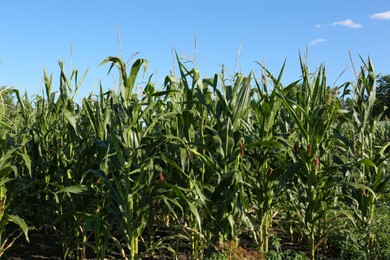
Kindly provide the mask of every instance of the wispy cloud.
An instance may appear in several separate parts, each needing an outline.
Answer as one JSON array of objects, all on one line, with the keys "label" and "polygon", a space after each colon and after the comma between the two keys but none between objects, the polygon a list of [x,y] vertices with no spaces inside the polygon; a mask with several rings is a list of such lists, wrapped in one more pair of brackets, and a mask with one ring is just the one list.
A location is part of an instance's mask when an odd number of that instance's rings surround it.
[{"label": "wispy cloud", "polygon": [[322,24],[317,24],[316,23],[315,28],[321,28],[322,26]]},{"label": "wispy cloud", "polygon": [[386,11],[388,12],[376,13],[370,16],[371,19],[380,20],[390,20],[390,11]]},{"label": "wispy cloud", "polygon": [[320,38],[322,39],[318,39],[312,40],[309,44],[309,46],[314,46],[318,45],[327,41],[326,39]]},{"label": "wispy cloud", "polygon": [[361,28],[362,26],[361,24],[353,22],[351,19],[348,19],[346,20],[335,22],[332,23],[333,26],[341,26],[350,28],[357,29]]}]

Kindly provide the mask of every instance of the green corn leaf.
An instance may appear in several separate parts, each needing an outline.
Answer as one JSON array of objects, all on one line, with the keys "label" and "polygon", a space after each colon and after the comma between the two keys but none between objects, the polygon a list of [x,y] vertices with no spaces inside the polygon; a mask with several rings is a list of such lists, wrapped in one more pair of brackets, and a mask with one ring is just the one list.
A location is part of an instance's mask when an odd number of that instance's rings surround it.
[{"label": "green corn leaf", "polygon": [[390,142],[389,142],[385,144],[381,147],[380,152],[381,155],[385,154],[386,148],[387,150],[389,146],[390,148]]},{"label": "green corn leaf", "polygon": [[177,197],[183,200],[186,200],[186,197],[182,191],[178,186],[167,183],[166,185],[165,183],[165,186],[171,189],[172,189],[176,196],[179,196]]},{"label": "green corn leaf", "polygon": [[65,109],[62,110],[62,111],[66,119],[72,127],[77,136],[79,135],[78,133],[76,120],[74,116],[73,116],[69,110]]},{"label": "green corn leaf", "polygon": [[[4,188],[4,185],[9,182],[15,180],[15,178],[4,178],[4,176],[0,176],[0,187],[3,188]],[[4,194],[2,194],[1,193],[0,198],[2,198],[6,195]]]},{"label": "green corn leaf", "polygon": [[143,59],[137,59],[133,64],[131,68],[129,77],[127,80],[127,87],[130,87],[129,92],[132,93],[135,83],[138,73],[142,66],[144,66],[144,72],[146,71],[147,65],[148,64],[147,60]]},{"label": "green corn leaf", "polygon": [[189,207],[191,212],[194,216],[196,218],[200,233],[202,230],[201,218],[200,216],[197,208],[194,203],[190,202],[192,201],[187,200],[187,203]]},{"label": "green corn leaf", "polygon": [[75,99],[78,93],[85,78],[89,70],[89,69],[88,67],[82,76],[80,80],[77,80],[77,70],[75,70],[76,76],[75,75],[76,88],[71,98],[74,102],[75,100]]},{"label": "green corn leaf", "polygon": [[23,154],[20,154],[22,157],[28,170],[30,177],[32,176],[31,165],[31,160],[29,155],[27,154],[21,153]]},{"label": "green corn leaf", "polygon": [[78,185],[74,185],[65,187],[56,192],[59,193],[66,193],[79,194],[84,193],[89,190],[88,186],[79,184]]},{"label": "green corn leaf", "polygon": [[356,162],[356,163],[360,165],[365,165],[373,167],[376,169],[377,167],[373,161],[369,159],[363,159]]},{"label": "green corn leaf", "polygon": [[114,147],[116,159],[117,159],[121,167],[123,167],[125,164],[125,158],[123,154],[122,150],[120,146],[120,144],[116,137],[114,137],[113,140]]},{"label": "green corn leaf", "polygon": [[13,129],[12,128],[12,126],[1,120],[0,121],[0,125],[6,128],[7,128],[7,130]]},{"label": "green corn leaf", "polygon": [[8,216],[10,220],[11,221],[19,226],[22,230],[24,234],[27,241],[29,242],[28,231],[28,227],[26,223],[23,219],[16,215],[8,215]]},{"label": "green corn leaf", "polygon": [[343,181],[339,183],[341,184],[339,185],[345,185],[353,187],[360,189],[369,191],[373,196],[376,200],[377,198],[377,196],[375,192],[369,187],[365,185],[359,183],[353,182],[347,182]]}]

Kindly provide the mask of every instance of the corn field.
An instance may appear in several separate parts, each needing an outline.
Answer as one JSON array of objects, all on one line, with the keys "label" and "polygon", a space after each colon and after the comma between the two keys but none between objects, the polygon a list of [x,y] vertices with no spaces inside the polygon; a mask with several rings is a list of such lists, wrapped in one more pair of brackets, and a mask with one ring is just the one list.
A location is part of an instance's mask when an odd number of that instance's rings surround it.
[{"label": "corn field", "polygon": [[[117,57],[109,57],[100,64],[119,77],[117,89],[92,94],[75,102],[85,76],[74,69],[69,77],[60,61],[60,85],[53,91],[53,76],[44,71],[44,92],[31,100],[14,89],[1,87],[0,100],[0,255],[5,256],[21,243],[27,244],[35,233],[54,240],[61,246],[63,259],[251,259],[274,259],[298,245],[304,256],[311,259],[323,258],[330,250],[340,257],[351,257],[338,241],[349,241],[347,233],[352,230],[359,236],[361,258],[383,259],[387,256],[377,248],[390,244],[390,235],[383,237],[375,230],[379,208],[389,207],[389,187],[390,127],[370,115],[376,99],[376,76],[371,60],[363,61],[355,81],[329,88],[324,65],[310,72],[307,60],[300,58],[301,77],[287,86],[282,84],[284,65],[277,76],[259,64],[257,73],[228,75],[224,67],[211,78],[202,78],[198,68],[188,69],[177,56],[179,75],[167,75],[161,87],[156,87],[150,76],[141,93],[137,93],[140,74],[148,65],[146,60],[139,59],[129,65]],[[6,96],[16,97],[14,103],[5,102]],[[239,249],[248,255],[234,254]]]}]

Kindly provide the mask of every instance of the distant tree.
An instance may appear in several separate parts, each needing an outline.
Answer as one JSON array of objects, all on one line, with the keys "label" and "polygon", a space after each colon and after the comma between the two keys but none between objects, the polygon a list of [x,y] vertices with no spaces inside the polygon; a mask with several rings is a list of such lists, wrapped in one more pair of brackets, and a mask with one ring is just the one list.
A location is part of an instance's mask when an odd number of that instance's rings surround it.
[{"label": "distant tree", "polygon": [[384,120],[390,120],[390,75],[383,75],[385,76],[380,76],[377,80],[377,91],[376,95],[377,101],[375,105],[373,110],[373,114],[374,116],[378,115],[383,112],[384,106],[388,107],[388,108],[384,113],[381,119]]},{"label": "distant tree", "polygon": [[0,86],[0,120],[8,121],[10,119],[13,114],[15,109],[14,96],[10,89],[4,86]]}]

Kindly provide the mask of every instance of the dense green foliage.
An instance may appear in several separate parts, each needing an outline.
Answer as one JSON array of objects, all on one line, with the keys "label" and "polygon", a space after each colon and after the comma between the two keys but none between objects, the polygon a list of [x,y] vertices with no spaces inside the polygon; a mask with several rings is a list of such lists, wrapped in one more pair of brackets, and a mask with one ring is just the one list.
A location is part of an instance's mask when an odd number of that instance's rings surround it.
[{"label": "dense green foliage", "polygon": [[384,107],[385,107],[389,108],[383,113],[382,118],[384,120],[390,120],[390,75],[383,75],[378,78],[377,83],[377,101],[375,105],[374,106],[373,115],[377,115],[383,112]]},{"label": "dense green foliage", "polygon": [[[178,60],[180,75],[167,75],[161,90],[157,90],[150,77],[141,94],[134,94],[138,75],[147,62],[140,58],[129,67],[119,58],[109,57],[102,62],[119,71],[118,93],[111,90],[84,98],[80,104],[74,102],[83,80],[76,69],[68,78],[61,62],[59,94],[52,90],[52,76],[44,72],[45,92],[31,101],[14,90],[2,89],[1,96],[12,93],[16,102],[3,102],[0,123],[1,150],[0,171],[0,230],[1,254],[23,234],[27,240],[29,232],[51,233],[61,242],[65,258],[105,258],[116,252],[123,258],[166,257],[173,258],[183,255],[199,258],[226,259],[235,255],[236,249],[250,253],[240,246],[245,238],[253,244],[251,254],[278,259],[296,256],[313,258],[330,252],[345,257],[384,258],[389,252],[390,236],[382,230],[390,230],[388,197],[389,165],[389,125],[379,124],[380,115],[372,116],[376,100],[376,75],[370,60],[364,63],[356,82],[348,82],[336,88],[328,88],[324,66],[312,73],[305,62],[301,60],[302,78],[284,87],[281,82],[283,70],[276,77],[260,66],[262,76],[236,74],[228,78],[223,69],[212,78],[202,79],[198,68],[188,69]],[[301,245],[299,251],[292,251],[291,244]],[[4,104],[13,105],[13,110],[4,109]],[[344,103],[347,98],[351,99],[346,110]]]}]

